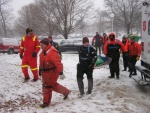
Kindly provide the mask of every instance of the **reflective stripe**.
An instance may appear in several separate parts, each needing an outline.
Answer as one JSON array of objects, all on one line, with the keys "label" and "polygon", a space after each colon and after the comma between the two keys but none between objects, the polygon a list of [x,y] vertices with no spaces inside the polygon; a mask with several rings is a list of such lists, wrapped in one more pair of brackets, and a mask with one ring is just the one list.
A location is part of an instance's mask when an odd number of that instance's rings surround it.
[{"label": "reflective stripe", "polygon": [[21,68],[27,68],[29,66],[27,65],[22,65]]},{"label": "reflective stripe", "polygon": [[20,46],[20,49],[24,49],[24,47]]},{"label": "reflective stripe", "polygon": [[33,41],[37,40],[36,39],[36,36],[34,36]]},{"label": "reflective stripe", "polygon": [[36,46],[36,48],[40,48],[40,46]]},{"label": "reflective stripe", "polygon": [[25,41],[25,37],[26,36],[22,37],[22,40]]},{"label": "reflective stripe", "polygon": [[38,70],[38,68],[31,68],[31,70],[34,70],[32,71],[37,70]]}]

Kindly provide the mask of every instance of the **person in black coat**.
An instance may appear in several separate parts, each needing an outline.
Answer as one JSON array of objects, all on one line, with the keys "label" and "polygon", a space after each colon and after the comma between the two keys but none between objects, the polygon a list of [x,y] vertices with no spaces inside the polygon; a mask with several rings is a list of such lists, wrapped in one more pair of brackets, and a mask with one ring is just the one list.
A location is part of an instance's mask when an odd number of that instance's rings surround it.
[{"label": "person in black coat", "polygon": [[85,74],[87,75],[88,83],[88,90],[86,94],[87,94],[87,95],[92,93],[93,85],[93,71],[95,63],[97,59],[97,55],[95,49],[91,46],[89,44],[89,39],[86,37],[84,37],[83,40],[83,44],[79,49],[79,63],[77,65],[77,81],[80,93],[79,96],[80,99],[84,94],[84,90],[83,75]]},{"label": "person in black coat", "polygon": [[58,43],[53,41],[52,36],[49,36],[48,39],[51,45],[56,48],[59,53],[59,54],[62,60],[62,55],[60,50],[59,45]]}]

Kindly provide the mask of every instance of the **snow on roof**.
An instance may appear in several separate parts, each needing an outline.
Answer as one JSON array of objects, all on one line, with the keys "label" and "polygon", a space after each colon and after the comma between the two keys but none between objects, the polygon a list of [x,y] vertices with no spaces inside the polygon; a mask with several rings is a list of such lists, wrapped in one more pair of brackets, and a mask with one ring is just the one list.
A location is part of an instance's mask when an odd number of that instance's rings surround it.
[{"label": "snow on roof", "polygon": [[15,46],[19,46],[19,41],[15,38],[2,38],[2,41],[3,45],[10,45]]}]

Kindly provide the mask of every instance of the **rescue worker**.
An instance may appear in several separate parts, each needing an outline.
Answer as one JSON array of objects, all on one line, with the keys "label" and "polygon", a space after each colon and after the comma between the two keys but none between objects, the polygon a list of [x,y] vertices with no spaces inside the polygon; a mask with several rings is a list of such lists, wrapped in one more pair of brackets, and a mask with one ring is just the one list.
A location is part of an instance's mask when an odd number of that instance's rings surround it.
[{"label": "rescue worker", "polygon": [[[59,53],[59,54],[62,61],[62,55],[60,50],[59,45],[58,43],[53,41],[52,36],[49,36],[48,39],[50,43],[54,48],[55,46],[55,48]],[[63,72],[62,73],[63,75]]]},{"label": "rescue worker", "polygon": [[85,74],[87,75],[88,83],[88,91],[86,93],[87,95],[92,93],[93,85],[93,71],[95,63],[97,59],[97,55],[95,49],[91,46],[89,44],[89,39],[86,37],[84,37],[83,40],[83,44],[79,49],[79,63],[77,65],[77,83],[79,88],[80,94],[79,93],[79,98],[83,98],[81,97],[85,94],[84,91],[83,75]]},{"label": "rescue worker", "polygon": [[105,33],[103,33],[102,43],[103,43],[102,48],[103,54],[104,52],[104,46],[105,44],[108,40],[107,34]]},{"label": "rescue worker", "polygon": [[[128,66],[128,57],[126,52],[122,52],[123,58],[123,63],[124,67],[123,71],[126,71]],[[122,44],[126,47],[127,53],[129,50],[129,41],[127,37],[125,36],[123,36],[122,39]]]},{"label": "rescue worker", "polygon": [[51,45],[56,48],[59,53],[60,57],[62,58],[61,52],[59,46],[59,44],[58,43],[53,41],[52,36],[49,36],[48,39]]},{"label": "rescue worker", "polygon": [[129,76],[130,77],[133,75],[137,75],[137,73],[135,67],[137,61],[140,60],[141,51],[141,47],[140,44],[135,41],[135,37],[130,37],[131,41],[130,39],[129,48],[129,63],[128,61],[130,73]]},{"label": "rescue worker", "polygon": [[96,34],[93,38],[92,41],[92,45],[94,45],[96,49],[96,54],[99,48],[99,54],[101,54],[102,40],[102,38],[98,33],[97,31]]},{"label": "rescue worker", "polygon": [[27,82],[30,78],[28,72],[28,66],[30,66],[30,68],[34,76],[33,80],[31,81],[36,82],[38,79],[38,75],[37,60],[37,55],[40,49],[39,41],[37,37],[38,36],[35,36],[32,29],[28,28],[26,30],[26,36],[23,37],[21,42],[20,51],[20,57],[22,60],[22,67],[21,65],[22,71],[23,73],[25,78],[24,81],[25,82]]},{"label": "rescue worker", "polygon": [[64,100],[67,99],[70,92],[67,88],[63,86],[56,82],[59,77],[63,80],[65,77],[62,73],[63,69],[63,65],[62,65],[60,57],[57,50],[50,44],[48,38],[45,38],[40,41],[40,45],[42,50],[42,53],[40,55],[40,60],[39,75],[42,76],[43,86],[43,104],[40,105],[40,108],[44,108],[49,106],[51,102],[52,95],[52,91],[54,91],[58,93],[63,94],[64,98],[63,98]]},{"label": "rescue worker", "polygon": [[117,40],[116,37],[115,32],[114,34],[113,32],[109,34],[109,40],[105,43],[104,48],[104,54],[108,57],[112,58],[112,60],[110,64],[109,65],[111,77],[110,75],[109,78],[114,78],[115,76],[116,73],[116,78],[119,79],[120,70],[119,69],[119,62],[120,54],[119,50],[121,49],[125,52],[127,52],[127,51],[124,46],[121,42],[122,41]]},{"label": "rescue worker", "polygon": [[103,33],[103,39],[102,37],[103,46],[108,40],[108,38],[106,33]]}]

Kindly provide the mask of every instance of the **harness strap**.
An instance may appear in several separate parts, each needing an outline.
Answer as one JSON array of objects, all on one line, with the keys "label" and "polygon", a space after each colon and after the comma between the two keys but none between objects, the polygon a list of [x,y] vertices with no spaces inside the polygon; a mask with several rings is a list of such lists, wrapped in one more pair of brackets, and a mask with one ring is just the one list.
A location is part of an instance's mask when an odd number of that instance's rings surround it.
[{"label": "harness strap", "polygon": [[46,88],[53,88],[53,86],[47,86],[43,84],[43,87]]},{"label": "harness strap", "polygon": [[53,68],[41,69],[38,70],[41,71],[45,71],[43,72],[47,71],[50,71],[55,69],[57,67],[53,67]]},{"label": "harness strap", "polygon": [[88,60],[88,58],[90,55],[90,45],[88,45],[88,57],[82,57],[79,59],[84,60]]}]

